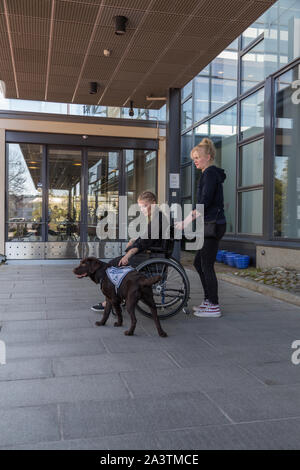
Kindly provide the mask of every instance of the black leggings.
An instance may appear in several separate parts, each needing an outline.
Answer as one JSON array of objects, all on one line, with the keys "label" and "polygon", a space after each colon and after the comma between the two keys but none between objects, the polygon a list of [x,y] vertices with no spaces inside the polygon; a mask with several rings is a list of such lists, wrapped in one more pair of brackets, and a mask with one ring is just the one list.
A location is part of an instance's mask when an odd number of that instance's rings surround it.
[{"label": "black leggings", "polygon": [[217,278],[215,273],[214,266],[218,249],[219,242],[225,233],[226,229],[226,224],[217,224],[217,238],[204,238],[204,243],[202,248],[197,251],[194,261],[194,266],[199,274],[204,291],[205,299],[210,301],[213,304],[218,304],[218,285]]}]

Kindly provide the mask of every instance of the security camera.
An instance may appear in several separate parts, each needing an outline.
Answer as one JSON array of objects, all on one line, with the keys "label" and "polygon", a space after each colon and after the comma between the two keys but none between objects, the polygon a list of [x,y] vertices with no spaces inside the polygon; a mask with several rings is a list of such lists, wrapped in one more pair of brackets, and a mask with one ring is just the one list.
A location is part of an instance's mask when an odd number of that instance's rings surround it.
[{"label": "security camera", "polygon": [[132,99],[130,102],[130,106],[129,115],[130,117],[134,116],[133,103]]}]

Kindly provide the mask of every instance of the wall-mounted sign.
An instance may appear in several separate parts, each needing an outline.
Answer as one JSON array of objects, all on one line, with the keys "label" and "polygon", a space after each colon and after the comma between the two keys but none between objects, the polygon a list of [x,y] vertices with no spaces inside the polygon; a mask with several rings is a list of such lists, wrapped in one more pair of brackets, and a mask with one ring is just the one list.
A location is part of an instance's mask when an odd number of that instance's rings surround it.
[{"label": "wall-mounted sign", "polygon": [[179,175],[180,177],[179,173],[170,173],[169,178],[169,188],[172,189],[179,189],[179,180],[180,182]]}]

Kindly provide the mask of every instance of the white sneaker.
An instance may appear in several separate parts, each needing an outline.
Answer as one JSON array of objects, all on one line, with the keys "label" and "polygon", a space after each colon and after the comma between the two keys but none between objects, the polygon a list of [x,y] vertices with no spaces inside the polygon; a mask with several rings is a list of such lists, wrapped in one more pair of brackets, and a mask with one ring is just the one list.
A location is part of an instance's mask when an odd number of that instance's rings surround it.
[{"label": "white sneaker", "polygon": [[204,300],[201,304],[197,306],[193,306],[193,310],[198,311],[196,310],[202,309],[200,310],[205,309],[210,305],[210,303],[208,300]]},{"label": "white sneaker", "polygon": [[221,317],[222,315],[219,305],[215,305],[211,304],[204,309],[199,309],[194,311],[193,314],[198,317],[202,317],[211,318]]}]

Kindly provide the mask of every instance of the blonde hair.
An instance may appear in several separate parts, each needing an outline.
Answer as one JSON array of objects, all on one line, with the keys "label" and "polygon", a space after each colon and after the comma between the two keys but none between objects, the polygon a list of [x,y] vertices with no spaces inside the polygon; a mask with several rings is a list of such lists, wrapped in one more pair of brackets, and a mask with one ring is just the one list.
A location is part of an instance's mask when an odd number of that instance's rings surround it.
[{"label": "blonde hair", "polygon": [[206,155],[210,155],[210,159],[213,160],[214,160],[216,153],[216,149],[214,144],[212,140],[208,138],[203,138],[200,143],[195,146],[191,151],[191,158],[193,158],[193,153],[197,153],[199,155],[200,148],[201,149],[203,149]]},{"label": "blonde hair", "polygon": [[146,190],[139,194],[138,199],[139,200],[147,201],[148,202],[152,204],[155,204],[157,201],[156,195],[150,191],[148,191]]}]

